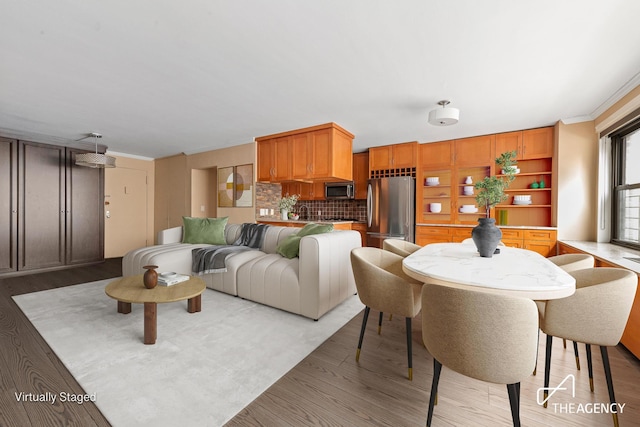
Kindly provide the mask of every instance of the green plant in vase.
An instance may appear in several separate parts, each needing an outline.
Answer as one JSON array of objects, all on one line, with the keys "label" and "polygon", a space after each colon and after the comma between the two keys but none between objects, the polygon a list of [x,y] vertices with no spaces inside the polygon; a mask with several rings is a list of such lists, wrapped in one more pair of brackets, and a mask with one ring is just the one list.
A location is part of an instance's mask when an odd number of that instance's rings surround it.
[{"label": "green plant in vase", "polygon": [[477,191],[476,198],[476,202],[479,207],[484,207],[486,217],[490,218],[490,210],[499,203],[506,200],[508,197],[505,191],[515,178],[516,169],[515,165],[517,163],[515,159],[517,155],[516,151],[503,152],[499,157],[495,159],[496,164],[499,165],[504,172],[504,176],[499,177],[495,176],[486,177],[481,181],[475,183],[474,187]]},{"label": "green plant in vase", "polygon": [[288,217],[288,212],[290,212],[296,204],[300,196],[299,194],[290,195],[286,194],[288,195],[283,196],[279,202],[278,201],[278,206],[282,214],[282,219],[287,221]]}]

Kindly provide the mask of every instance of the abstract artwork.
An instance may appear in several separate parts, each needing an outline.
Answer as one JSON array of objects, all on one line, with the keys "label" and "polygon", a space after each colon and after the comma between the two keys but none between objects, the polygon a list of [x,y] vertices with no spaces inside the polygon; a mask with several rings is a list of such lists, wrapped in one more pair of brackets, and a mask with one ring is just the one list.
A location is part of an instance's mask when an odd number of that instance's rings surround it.
[{"label": "abstract artwork", "polygon": [[237,166],[218,168],[218,207],[253,207],[253,164],[246,164]]}]

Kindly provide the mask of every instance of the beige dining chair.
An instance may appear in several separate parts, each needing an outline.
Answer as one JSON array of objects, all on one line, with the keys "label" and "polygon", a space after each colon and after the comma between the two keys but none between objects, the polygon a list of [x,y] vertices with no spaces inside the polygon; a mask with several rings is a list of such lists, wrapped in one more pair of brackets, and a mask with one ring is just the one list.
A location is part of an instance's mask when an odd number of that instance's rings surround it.
[{"label": "beige dining chair", "polygon": [[[562,269],[566,272],[570,272],[588,268],[593,268],[595,264],[594,257],[588,254],[562,254],[560,255],[548,257],[547,259]],[[577,343],[574,340],[573,344],[574,356],[577,370],[580,370],[580,363]],[[544,313],[546,301],[535,301],[541,316],[544,316]],[[562,339],[563,347],[566,348],[566,339]],[[534,370],[534,375],[536,375],[536,370]]]},{"label": "beige dining chair", "polygon": [[529,299],[505,295],[468,290],[426,283],[422,288],[422,333],[425,346],[434,359],[434,371],[426,425],[430,427],[434,408],[442,366],[469,377],[497,384],[506,384],[514,426],[520,426],[520,382],[531,374],[536,360],[538,321],[538,314],[535,303]]},{"label": "beige dining chair", "polygon": [[402,269],[402,263],[403,257],[380,248],[366,247],[352,249],[350,256],[358,295],[365,307],[358,345],[356,353],[356,361],[359,361],[367,320],[371,309],[378,310],[380,314],[378,328],[379,334],[382,317],[384,312],[405,317],[407,342],[408,372],[408,378],[412,381],[412,344],[411,333],[412,319],[421,311],[421,302],[420,295],[422,283],[415,280],[405,274]]},{"label": "beige dining chair", "polygon": [[[553,337],[559,337],[586,344],[590,388],[593,392],[593,374],[591,360],[591,345],[596,345],[600,347],[608,390],[611,404],[616,404],[607,347],[618,345],[624,331],[634,299],[638,282],[637,274],[629,270],[618,268],[589,268],[569,272],[576,279],[576,292],[569,297],[547,301],[544,312],[540,318],[540,327],[547,336],[546,343],[544,388],[545,408],[549,381]],[[613,412],[614,426],[618,426],[618,414]]]},{"label": "beige dining chair", "polygon": [[385,239],[383,242],[383,249],[404,257],[408,256],[422,247],[422,246],[416,244],[405,240],[397,239]]}]

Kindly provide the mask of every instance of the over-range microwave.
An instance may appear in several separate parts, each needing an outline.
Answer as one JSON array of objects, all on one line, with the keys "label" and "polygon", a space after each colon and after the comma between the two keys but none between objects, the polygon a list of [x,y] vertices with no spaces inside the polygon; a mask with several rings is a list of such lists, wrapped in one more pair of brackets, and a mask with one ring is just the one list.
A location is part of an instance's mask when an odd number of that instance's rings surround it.
[{"label": "over-range microwave", "polygon": [[325,197],[327,200],[334,199],[353,199],[355,196],[354,184],[351,180],[351,182],[339,182],[325,183]]}]

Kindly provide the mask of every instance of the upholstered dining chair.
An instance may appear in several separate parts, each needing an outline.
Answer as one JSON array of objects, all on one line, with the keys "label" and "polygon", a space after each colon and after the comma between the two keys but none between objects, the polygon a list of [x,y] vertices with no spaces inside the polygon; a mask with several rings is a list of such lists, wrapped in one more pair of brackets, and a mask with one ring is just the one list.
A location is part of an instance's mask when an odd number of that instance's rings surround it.
[{"label": "upholstered dining chair", "polygon": [[[638,281],[636,273],[625,269],[615,268],[589,268],[569,272],[576,279],[576,292],[569,297],[547,301],[544,312],[540,317],[540,327],[547,336],[546,343],[544,389],[548,391],[553,337],[559,337],[586,344],[590,388],[593,392],[593,375],[591,359],[591,345],[599,345],[611,404],[616,403],[607,348],[618,344],[626,326],[635,295]],[[617,413],[613,413],[614,426],[618,426]],[[544,393],[546,407],[547,392]]]},{"label": "upholstered dining chair", "polygon": [[383,249],[404,257],[408,256],[422,247],[422,246],[416,244],[405,240],[397,239],[392,239],[391,238],[383,240]]},{"label": "upholstered dining chair", "polygon": [[380,321],[378,327],[378,333],[380,333],[380,323],[384,312],[405,317],[407,342],[408,368],[408,378],[412,381],[412,346],[411,333],[412,319],[421,311],[421,302],[420,295],[422,284],[406,275],[402,269],[402,263],[403,257],[382,249],[370,247],[353,248],[350,256],[358,295],[365,308],[356,355],[356,361],[359,361],[367,320],[371,309],[380,311]]},{"label": "upholstered dining chair", "polygon": [[[562,269],[566,272],[570,272],[588,268],[593,268],[595,264],[594,257],[588,254],[562,254],[560,255],[548,257],[547,259]],[[577,343],[574,340],[573,346],[575,361],[577,370],[580,370],[580,363]],[[535,301],[541,316],[544,316],[544,313],[546,301]],[[563,347],[566,348],[566,339],[563,338]],[[537,373],[534,369],[534,375]]]},{"label": "upholstered dining chair", "polygon": [[469,377],[498,384],[506,384],[508,393],[514,426],[520,426],[520,382],[531,374],[536,360],[538,317],[536,306],[532,300],[500,294],[475,291],[426,283],[422,288],[422,333],[425,346],[434,359],[434,372],[426,424],[430,427],[432,418],[442,366]]}]

